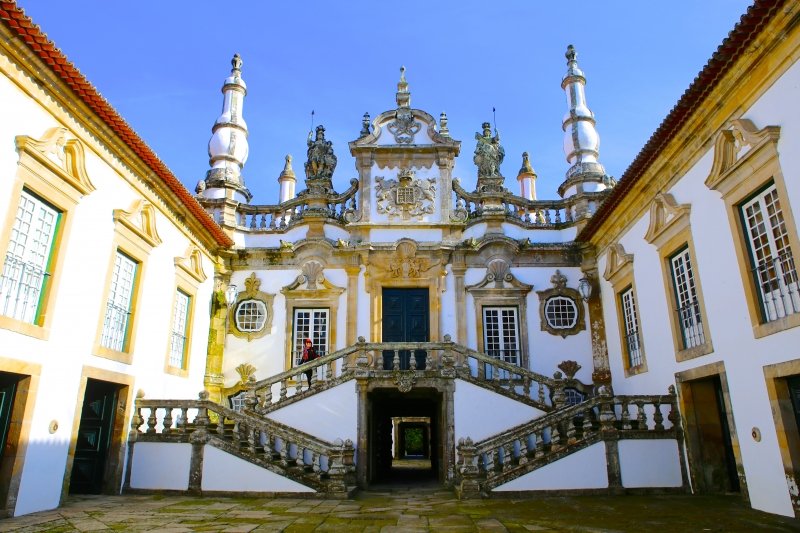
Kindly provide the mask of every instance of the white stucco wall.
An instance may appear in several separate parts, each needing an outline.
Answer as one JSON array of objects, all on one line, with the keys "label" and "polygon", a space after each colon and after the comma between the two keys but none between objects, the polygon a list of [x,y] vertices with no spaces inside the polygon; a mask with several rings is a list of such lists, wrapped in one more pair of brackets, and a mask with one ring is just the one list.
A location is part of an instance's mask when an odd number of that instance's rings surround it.
[{"label": "white stucco wall", "polygon": [[324,440],[331,442],[337,439],[357,441],[357,400],[355,382],[351,380],[328,390],[282,408],[268,414],[269,418],[285,424]]},{"label": "white stucco wall", "polygon": [[240,492],[315,492],[315,490],[246,461],[210,445],[204,445],[202,481],[201,486],[203,491]]},{"label": "white stucco wall", "polygon": [[605,450],[605,444],[601,442],[590,446],[493,489],[493,492],[516,491],[591,489],[606,488],[608,484]]},{"label": "white stucco wall", "polygon": [[188,490],[192,444],[185,443],[161,443],[137,442],[134,447],[130,482],[131,488],[140,489],[165,490]]},{"label": "white stucco wall", "polygon": [[652,439],[640,440],[631,439],[619,441],[618,446],[622,484],[625,488],[648,487],[680,487],[682,483],[679,452],[677,440],[661,439]]},{"label": "white stucco wall", "polygon": [[462,380],[456,378],[454,397],[454,430],[456,443],[462,438],[469,437],[475,442],[485,439],[503,431],[535,419],[543,415],[542,411],[505,397]]},{"label": "white stucco wall", "polygon": [[[719,362],[724,365],[736,433],[751,503],[754,508],[792,516],[792,511],[771,408],[767,394],[764,373],[765,365],[800,359],[800,328],[792,328],[756,340],[748,312],[743,280],[737,262],[734,241],[724,204],[718,192],[709,190],[704,184],[713,163],[713,143],[709,142],[707,152],[669,191],[677,202],[692,205],[690,220],[695,253],[694,264],[695,276],[699,278],[706,311],[705,324],[714,349],[713,353],[677,363],[670,328],[670,307],[662,279],[662,267],[656,248],[643,240],[649,224],[648,213],[636,221],[618,240],[634,258],[634,275],[644,349],[649,371],[629,378],[624,377],[615,295],[609,283],[601,279],[603,303],[611,368],[616,393],[664,393],[673,382],[675,373]],[[797,213],[800,202],[800,183],[795,177],[800,174],[800,107],[785,105],[794,99],[800,86],[800,65],[794,64],[751,108],[743,111],[740,116],[751,120],[759,129],[769,125],[780,125],[779,161],[788,197],[781,199],[784,213]],[[760,428],[762,438],[759,443],[750,437],[751,428]],[[603,253],[598,263],[600,273],[604,272],[607,258]]]},{"label": "white stucco wall", "polygon": [[[174,259],[184,257],[194,241],[186,228],[174,223],[163,201],[151,196],[147,186],[132,176],[128,167],[60,109],[51,112],[36,100],[48,102],[37,87],[21,88],[5,76],[0,76],[0,96],[5,104],[0,111],[0,172],[7,178],[0,181],[0,254],[5,255],[10,229],[5,223],[19,207],[11,192],[20,173],[14,138],[23,134],[39,140],[49,128],[67,127],[69,139],[76,139],[84,146],[86,174],[95,188],[65,214],[55,255],[58,266],[47,302],[49,333],[42,339],[24,335],[10,329],[0,329],[0,363],[5,371],[18,371],[17,362],[41,367],[36,391],[26,399],[34,409],[28,421],[29,429],[15,511],[16,515],[57,507],[67,468],[67,453],[79,424],[82,375],[119,383],[130,382],[130,391],[143,390],[148,397],[195,398],[203,386],[209,324],[208,307],[212,290],[214,266],[210,258],[203,253],[201,262],[207,280],[198,283],[192,299],[193,314],[188,337],[188,376],[178,376],[165,373],[172,323],[172,316],[178,269]],[[145,263],[138,282],[139,296],[135,307],[129,365],[92,354],[102,327],[108,291],[107,279],[115,251],[113,209],[129,210],[135,201],[145,198],[155,206],[155,228],[162,242],[141,258]],[[58,430],[51,434],[48,430],[51,421],[57,422]],[[53,176],[57,188],[69,187]],[[35,190],[48,201],[47,191]],[[129,420],[123,422],[127,432]]]}]

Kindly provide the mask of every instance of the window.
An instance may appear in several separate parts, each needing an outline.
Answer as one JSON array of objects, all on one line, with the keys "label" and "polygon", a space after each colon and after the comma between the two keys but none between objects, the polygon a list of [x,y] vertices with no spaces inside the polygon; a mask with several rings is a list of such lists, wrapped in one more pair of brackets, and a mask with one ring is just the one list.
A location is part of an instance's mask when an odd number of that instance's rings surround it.
[{"label": "window", "polygon": [[46,284],[50,276],[51,255],[61,213],[48,204],[24,189],[21,193],[0,280],[0,314],[28,323],[35,324],[39,322],[39,311]]},{"label": "window", "polygon": [[100,344],[104,347],[119,352],[125,351],[132,307],[133,293],[136,279],[138,263],[118,250],[116,253],[111,284],[103,326]]},{"label": "window", "polygon": [[642,352],[639,331],[638,318],[634,292],[632,287],[629,287],[620,293],[620,299],[623,316],[624,338],[625,343],[624,346],[627,356],[627,367],[634,368],[642,365]]},{"label": "window", "polygon": [[328,337],[329,309],[318,309],[294,308],[293,361],[293,365],[296,366],[302,364],[303,342],[305,338],[310,338],[316,351],[319,356],[323,356],[327,353]]},{"label": "window", "polygon": [[556,296],[546,300],[544,314],[549,326],[554,329],[566,329],[573,328],[576,324],[578,317],[578,310],[575,301],[570,298],[562,296]]},{"label": "window", "polygon": [[265,303],[258,300],[252,299],[241,301],[236,308],[235,319],[237,329],[242,332],[258,332],[262,330],[266,323],[267,315],[267,311]]},{"label": "window", "polygon": [[683,350],[705,345],[705,337],[694,273],[689,253],[688,245],[670,258],[670,266],[676,305],[677,321],[682,336]]},{"label": "window", "polygon": [[782,172],[778,144],[781,134],[781,126],[767,125],[760,129],[750,120],[742,118],[733,120],[718,134],[711,171],[705,183],[708,188],[719,192],[724,202],[733,239],[740,276],[743,283],[746,303],[754,338],[760,338],[800,326],[800,297],[798,290],[797,273],[793,255],[800,250],[800,239],[796,222],[793,217],[785,179]]},{"label": "window", "polygon": [[661,264],[667,305],[669,310],[670,326],[676,361],[683,361],[713,352],[711,336],[707,322],[702,295],[702,282],[694,248],[691,221],[692,206],[686,203],[680,204],[671,193],[661,192],[655,196],[650,207],[649,224],[645,239],[657,248]]},{"label": "window", "polygon": [[186,359],[188,324],[190,305],[191,298],[181,290],[177,290],[176,293],[173,315],[169,359],[169,365],[175,368],[184,368]]},{"label": "window", "polygon": [[760,301],[762,321],[769,322],[800,312],[800,293],[798,289],[798,276],[789,241],[787,227],[775,184],[771,183],[763,190],[739,206],[743,227],[750,254],[750,266]]},{"label": "window", "polygon": [[608,247],[605,270],[603,276],[606,280],[610,282],[615,295],[617,326],[619,334],[619,348],[609,346],[609,351],[618,351],[621,357],[622,369],[627,378],[648,371],[644,347],[642,341],[643,337],[638,314],[639,305],[636,296],[634,273],[634,255],[626,253],[622,243],[613,243]]},{"label": "window", "polygon": [[520,364],[519,336],[517,307],[483,307],[484,350],[489,356],[494,357],[502,361],[516,365]]}]

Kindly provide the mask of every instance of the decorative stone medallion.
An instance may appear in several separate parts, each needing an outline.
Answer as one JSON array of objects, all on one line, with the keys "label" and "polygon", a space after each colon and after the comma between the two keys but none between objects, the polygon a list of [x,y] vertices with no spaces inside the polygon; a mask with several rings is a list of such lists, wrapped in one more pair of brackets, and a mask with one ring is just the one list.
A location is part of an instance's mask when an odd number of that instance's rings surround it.
[{"label": "decorative stone medallion", "polygon": [[412,144],[415,136],[419,131],[421,127],[414,119],[412,111],[409,109],[400,108],[396,111],[395,120],[388,124],[387,128],[394,137],[397,144]]},{"label": "decorative stone medallion", "polygon": [[399,171],[398,180],[386,179],[381,176],[376,176],[376,205],[378,213],[387,215],[390,219],[399,216],[404,220],[408,220],[412,217],[420,217],[424,215],[433,213],[435,209],[434,204],[436,196],[436,178],[416,179],[414,171],[406,168]]}]

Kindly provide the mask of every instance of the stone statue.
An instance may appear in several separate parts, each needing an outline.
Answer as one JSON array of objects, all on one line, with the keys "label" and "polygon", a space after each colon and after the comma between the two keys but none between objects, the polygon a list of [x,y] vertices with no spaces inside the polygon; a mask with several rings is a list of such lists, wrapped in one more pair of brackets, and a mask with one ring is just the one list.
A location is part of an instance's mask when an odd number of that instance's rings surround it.
[{"label": "stone statue", "polygon": [[505,155],[504,150],[500,144],[500,138],[497,132],[492,137],[490,124],[487,122],[482,123],[483,133],[476,133],[475,138],[477,141],[473,159],[478,168],[478,178],[487,178],[500,177],[500,165],[503,161]]},{"label": "stone statue", "polygon": [[325,179],[330,180],[337,164],[337,159],[333,151],[332,142],[325,139],[325,127],[321,125],[316,127],[316,136],[312,142],[310,133],[307,141],[308,149],[307,153],[308,159],[305,165],[306,178],[310,179]]}]

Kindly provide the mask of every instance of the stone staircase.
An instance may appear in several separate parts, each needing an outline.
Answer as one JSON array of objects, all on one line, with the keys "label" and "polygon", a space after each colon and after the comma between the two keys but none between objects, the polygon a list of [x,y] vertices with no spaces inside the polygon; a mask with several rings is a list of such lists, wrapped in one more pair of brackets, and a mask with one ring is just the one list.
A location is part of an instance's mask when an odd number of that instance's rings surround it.
[{"label": "stone staircase", "polygon": [[[671,385],[668,395],[615,396],[605,391],[579,404],[557,408],[541,417],[475,443],[469,438],[461,439],[457,446],[458,481],[456,490],[460,497],[488,496],[491,490],[599,442],[626,439],[677,439],[681,438],[675,390]],[[666,425],[664,415],[662,408],[666,409]]]},{"label": "stone staircase", "polygon": [[[268,418],[231,410],[208,400],[208,394],[201,391],[199,400],[151,400],[137,398],[129,439],[130,455],[137,442],[190,443],[194,446],[210,445],[263,468],[320,492],[335,495],[346,495],[354,485],[354,447],[351,441],[328,442]],[[141,429],[146,420],[146,429]]]},{"label": "stone staircase", "polygon": [[[573,379],[562,379],[560,371],[552,378],[506,363],[452,342],[446,335],[444,341],[435,343],[366,343],[360,338],[356,344],[290,370],[247,385],[244,410],[239,412],[209,401],[207,392],[201,392],[198,400],[155,400],[137,397],[131,429],[129,455],[137,442],[191,443],[196,450],[207,444],[321,493],[343,496],[350,493],[356,482],[353,441],[339,439],[329,442],[269,418],[267,414],[304,400],[352,380],[381,380],[385,383],[393,383],[403,392],[418,380],[457,378],[542,411],[542,416],[478,442],[463,437],[456,446],[456,490],[461,497],[484,496],[501,485],[601,441],[628,439],[678,438],[676,398],[673,392],[662,396],[614,396],[607,394],[593,395],[593,388]],[[586,400],[569,406],[565,392],[570,387]],[[312,370],[311,387],[303,388],[303,373]]]}]

